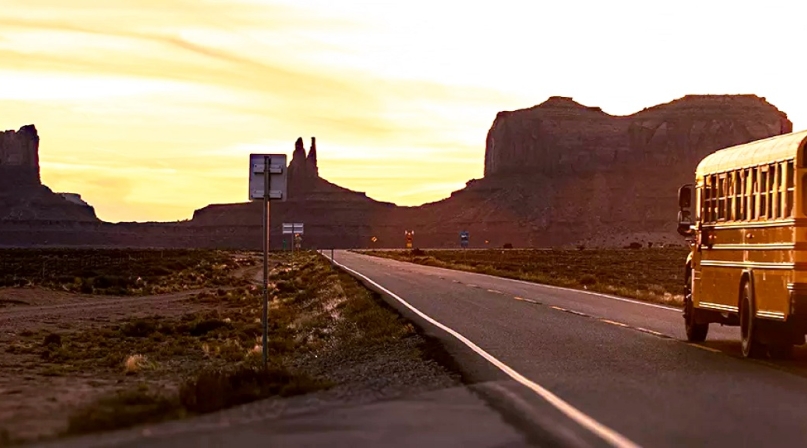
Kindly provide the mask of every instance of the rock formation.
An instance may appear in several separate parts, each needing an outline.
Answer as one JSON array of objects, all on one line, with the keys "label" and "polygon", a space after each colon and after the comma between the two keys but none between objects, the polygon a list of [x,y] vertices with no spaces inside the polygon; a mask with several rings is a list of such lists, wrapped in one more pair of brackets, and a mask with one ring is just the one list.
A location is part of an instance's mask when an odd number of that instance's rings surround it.
[{"label": "rock formation", "polygon": [[16,131],[0,131],[0,192],[15,189],[33,188],[40,185],[39,161],[38,157],[39,139],[37,131],[34,125],[27,125]]},{"label": "rock formation", "polygon": [[39,165],[39,135],[34,125],[23,126],[19,131],[10,131],[0,132],[0,221],[55,221],[80,222],[97,221],[93,207],[86,204],[77,203],[74,195],[67,198],[63,195],[54,193],[41,183]]},{"label": "rock formation", "polygon": [[614,167],[647,163],[680,164],[685,168],[717,149],[792,131],[792,124],[785,115],[762,98],[752,95],[690,95],[670,103],[661,105],[627,116],[610,116],[599,108],[583,106],[570,98],[554,97],[532,108],[498,114],[488,134],[485,161],[485,177],[522,173],[564,176],[571,173],[602,172]]},{"label": "rock formation", "polygon": [[[491,187],[503,197],[502,205],[515,212],[532,231],[520,235],[524,243],[545,245],[568,244],[583,241],[602,244],[620,244],[635,238],[675,240],[674,225],[676,191],[679,186],[693,180],[695,167],[702,158],[718,149],[792,131],[792,124],[785,114],[762,98],[752,95],[692,95],[626,116],[610,116],[600,109],[581,105],[568,98],[554,97],[533,108],[498,114],[488,134],[485,161],[485,178],[481,181],[492,195]],[[514,196],[510,192],[522,198],[515,202],[506,199]]]},{"label": "rock formation", "polygon": [[[692,95],[626,116],[612,116],[595,107],[586,107],[568,98],[554,97],[532,108],[498,113],[487,136],[484,178],[468,181],[467,186],[443,200],[417,207],[401,207],[370,199],[364,194],[334,185],[319,176],[315,137],[307,155],[302,138],[298,139],[288,169],[288,200],[271,205],[271,247],[289,247],[281,232],[282,222],[303,222],[305,226],[304,246],[309,248],[404,247],[404,230],[415,230],[415,247],[459,247],[459,231],[469,230],[471,247],[500,247],[506,243],[524,247],[577,245],[598,246],[625,245],[632,242],[682,243],[675,230],[677,188],[693,180],[695,165],[706,155],[721,148],[792,131],[792,125],[783,112],[755,95]],[[2,134],[0,176],[10,175],[16,185],[36,184],[24,194],[11,194],[9,188],[0,188],[0,245],[29,245],[40,244],[157,247],[261,248],[261,203],[215,204],[196,211],[190,222],[102,224],[74,195],[56,195],[39,183],[36,147],[39,141],[33,126],[14,133]]]},{"label": "rock formation", "polygon": [[[340,247],[359,247],[369,240],[374,225],[380,227],[391,209],[395,208],[394,204],[379,202],[368,198],[366,194],[342,188],[319,177],[316,147],[316,139],[312,137],[310,150],[307,155],[301,138],[297,139],[288,170],[288,201],[271,203],[271,244],[273,248],[289,247],[289,237],[281,232],[283,222],[301,222],[305,224],[305,240],[309,247],[324,247],[338,243]],[[258,202],[246,204],[240,203],[211,205],[195,211],[189,227],[215,229],[227,225],[239,247],[260,247],[261,211],[263,206]],[[249,226],[252,230],[245,232],[245,226]]]}]

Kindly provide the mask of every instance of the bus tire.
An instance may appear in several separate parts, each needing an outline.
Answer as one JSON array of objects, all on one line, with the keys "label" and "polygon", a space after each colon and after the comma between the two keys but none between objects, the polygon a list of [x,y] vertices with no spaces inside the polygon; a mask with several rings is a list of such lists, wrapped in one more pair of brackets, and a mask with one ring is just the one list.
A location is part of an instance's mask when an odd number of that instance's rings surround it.
[{"label": "bus tire", "polygon": [[692,298],[691,275],[691,270],[688,270],[685,283],[684,306],[685,329],[688,342],[705,342],[709,328],[709,323],[698,323],[695,318],[695,311]]},{"label": "bus tire", "polygon": [[760,358],[765,356],[767,351],[765,345],[760,342],[755,315],[755,302],[752,287],[750,281],[745,280],[741,289],[740,312],[741,342],[743,358]]}]

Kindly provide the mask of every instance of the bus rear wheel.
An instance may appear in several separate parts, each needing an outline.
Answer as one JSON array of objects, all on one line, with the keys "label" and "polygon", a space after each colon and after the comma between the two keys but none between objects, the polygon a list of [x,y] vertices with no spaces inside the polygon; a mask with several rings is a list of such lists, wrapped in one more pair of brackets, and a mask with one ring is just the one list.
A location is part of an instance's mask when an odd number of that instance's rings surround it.
[{"label": "bus rear wheel", "polygon": [[687,339],[688,342],[702,342],[706,340],[709,328],[709,323],[698,323],[695,318],[695,311],[692,298],[691,274],[687,273],[684,298],[684,311],[685,327]]},{"label": "bus rear wheel", "polygon": [[750,282],[746,281],[743,285],[740,306],[740,319],[741,335],[742,355],[746,358],[760,358],[766,356],[766,347],[759,340],[755,316],[755,304]]}]

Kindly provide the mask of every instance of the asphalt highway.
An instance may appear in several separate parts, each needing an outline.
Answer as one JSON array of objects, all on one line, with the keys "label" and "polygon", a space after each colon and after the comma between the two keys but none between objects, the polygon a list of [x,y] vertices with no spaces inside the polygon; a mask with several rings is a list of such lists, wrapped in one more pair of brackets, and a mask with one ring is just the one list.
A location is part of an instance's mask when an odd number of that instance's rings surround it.
[{"label": "asphalt highway", "polygon": [[469,382],[477,384],[477,391],[538,446],[550,436],[558,446],[682,447],[807,446],[807,353],[799,349],[795,360],[783,362],[742,360],[739,356],[739,328],[712,325],[707,342],[698,345],[685,343],[681,310],[603,295],[469,273],[416,265],[337,250],[334,261],[358,277],[409,318],[418,322],[427,332],[442,339]]}]

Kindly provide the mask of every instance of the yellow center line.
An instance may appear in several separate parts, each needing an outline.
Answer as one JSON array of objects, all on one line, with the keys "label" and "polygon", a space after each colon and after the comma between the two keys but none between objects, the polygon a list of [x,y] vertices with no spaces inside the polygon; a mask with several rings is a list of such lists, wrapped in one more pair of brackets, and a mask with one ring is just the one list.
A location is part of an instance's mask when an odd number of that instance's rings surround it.
[{"label": "yellow center line", "polygon": [[488,289],[487,291],[491,293],[500,294],[504,294],[500,291],[492,289]]},{"label": "yellow center line", "polygon": [[640,331],[658,336],[667,336],[662,333],[652,330],[640,327],[636,327],[636,329]]},{"label": "yellow center line", "polygon": [[619,326],[624,327],[630,327],[626,324],[622,323],[606,319],[600,319],[601,322],[609,323],[610,324]]},{"label": "yellow center line", "polygon": [[567,310],[567,309],[555,306],[551,306],[551,308],[560,311],[567,312],[570,310]]},{"label": "yellow center line", "polygon": [[688,345],[702,349],[708,351],[715,353],[722,353],[722,351],[720,350],[705,346],[697,344],[693,344],[689,343]]},{"label": "yellow center line", "polygon": [[467,284],[468,287],[474,288],[478,288],[478,286],[474,284]]}]

